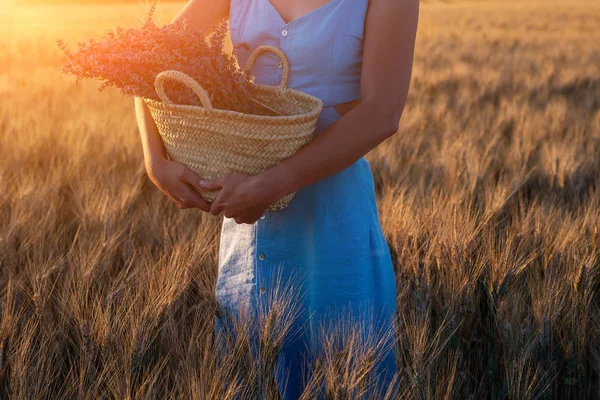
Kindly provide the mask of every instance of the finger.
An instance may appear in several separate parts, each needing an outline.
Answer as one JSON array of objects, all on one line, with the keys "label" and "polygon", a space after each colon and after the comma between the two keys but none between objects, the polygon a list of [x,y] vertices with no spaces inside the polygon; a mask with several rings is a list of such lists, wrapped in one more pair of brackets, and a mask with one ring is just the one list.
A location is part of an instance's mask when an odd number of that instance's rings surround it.
[{"label": "finger", "polygon": [[222,188],[224,184],[225,177],[219,177],[221,178],[217,178],[210,180],[203,179],[198,182],[199,186],[200,186],[200,190],[205,191],[212,191],[217,190]]},{"label": "finger", "polygon": [[235,218],[242,215],[239,211],[234,210],[229,207],[230,208],[224,208],[223,211],[223,215],[228,218]]},{"label": "finger", "polygon": [[171,198],[172,202],[180,209],[186,209],[187,207],[179,201],[173,198]]},{"label": "finger", "polygon": [[221,204],[220,199],[220,193],[215,200],[211,203],[210,209],[210,213],[215,216],[218,215],[225,210],[225,204]]},{"label": "finger", "polygon": [[238,224],[247,224],[252,225],[255,221],[252,220],[247,217],[239,217],[235,219]]},{"label": "finger", "polygon": [[197,192],[190,186],[184,184],[184,191],[183,191],[185,198],[181,201],[187,208],[192,207],[197,208],[205,212],[210,212],[210,203],[204,199],[203,199],[201,195]]},{"label": "finger", "polygon": [[184,182],[190,185],[196,189],[196,190],[202,192],[206,190],[200,186],[200,180],[202,180],[202,177],[190,169],[188,168],[183,175],[181,179]]},{"label": "finger", "polygon": [[198,208],[205,212],[210,212],[210,203],[204,199],[195,190],[202,191],[202,189],[199,185],[199,180],[202,178],[192,170],[185,165],[180,179],[184,183],[186,187],[195,189],[192,193],[188,192],[188,197],[190,197],[192,207]]},{"label": "finger", "polygon": [[260,217],[261,213],[258,217],[256,213],[249,213],[246,211],[244,212],[236,212],[232,213],[231,218],[232,218],[239,224],[252,224],[256,222]]},{"label": "finger", "polygon": [[211,205],[210,209],[210,213],[215,216],[219,215],[223,210],[223,207],[218,205],[214,202]]},{"label": "finger", "polygon": [[[239,223],[238,221],[242,221],[247,217],[244,211],[237,211],[239,212],[234,212],[230,213],[230,218],[233,218],[235,221]],[[225,216],[225,213],[224,214]]]},{"label": "finger", "polygon": [[168,191],[164,191],[161,189],[168,199],[170,199],[178,208],[183,209],[186,207],[177,199],[171,195]]},{"label": "finger", "polygon": [[254,217],[253,216],[258,214],[258,216],[262,215],[262,212],[259,211],[263,209],[258,207],[256,207],[258,208],[249,209],[227,210],[226,210],[224,214],[226,216],[228,211],[230,215],[229,217],[234,219],[238,218],[240,220],[250,220]]}]

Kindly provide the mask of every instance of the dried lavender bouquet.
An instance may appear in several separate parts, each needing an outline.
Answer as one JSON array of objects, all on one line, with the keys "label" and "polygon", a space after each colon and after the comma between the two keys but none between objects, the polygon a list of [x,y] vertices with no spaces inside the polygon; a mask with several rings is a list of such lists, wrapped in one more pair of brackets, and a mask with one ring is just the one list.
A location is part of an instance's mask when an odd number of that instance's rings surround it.
[{"label": "dried lavender bouquet", "polygon": [[[196,80],[207,92],[214,108],[258,115],[272,115],[269,110],[251,100],[252,75],[238,68],[235,57],[224,52],[224,41],[228,31],[228,23],[223,19],[206,40],[203,32],[190,27],[189,22],[185,19],[158,27],[153,21],[154,3],[142,27],[138,29],[117,27],[116,32],[109,30],[106,37],[102,40],[89,39],[87,43],[79,43],[77,52],[71,52],[61,38],[57,40],[58,46],[65,52],[67,60],[61,69],[63,73],[74,75],[77,82],[85,78],[98,79],[102,81],[99,92],[108,86],[118,87],[123,95],[142,97],[160,101],[154,86],[155,77],[161,72],[167,70],[175,70],[183,72]],[[165,84],[165,92],[174,103],[187,105],[202,106],[200,100],[190,88],[176,81],[170,81]],[[234,49],[247,45],[243,42]]]}]

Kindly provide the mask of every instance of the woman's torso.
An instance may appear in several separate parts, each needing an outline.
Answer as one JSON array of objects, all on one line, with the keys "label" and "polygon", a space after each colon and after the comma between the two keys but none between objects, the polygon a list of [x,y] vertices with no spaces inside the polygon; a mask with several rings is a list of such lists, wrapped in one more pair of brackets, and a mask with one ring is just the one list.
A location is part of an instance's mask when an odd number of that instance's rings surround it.
[{"label": "woman's torso", "polygon": [[[336,112],[335,105],[359,100],[361,96],[360,82],[361,78],[364,34],[368,0],[332,0],[286,23],[273,4],[268,0],[231,0],[230,9],[230,28],[233,45],[237,46],[242,42],[248,43],[248,48],[240,48],[235,52],[240,67],[244,67],[252,51],[262,45],[272,45],[281,49],[285,52],[290,62],[291,71],[288,87],[308,93],[324,101],[324,109],[318,123],[316,134],[341,117],[339,106]],[[279,59],[274,54],[266,53],[259,57],[251,71],[256,83],[271,85],[278,85],[281,79],[283,70]]]}]

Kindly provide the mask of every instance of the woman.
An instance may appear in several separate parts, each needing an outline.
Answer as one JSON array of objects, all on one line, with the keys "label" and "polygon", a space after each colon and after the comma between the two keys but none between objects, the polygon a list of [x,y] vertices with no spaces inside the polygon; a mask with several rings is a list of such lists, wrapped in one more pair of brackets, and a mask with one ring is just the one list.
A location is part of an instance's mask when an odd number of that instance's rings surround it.
[{"label": "woman", "polygon": [[[305,328],[332,321],[343,315],[358,322],[374,321],[377,329],[393,328],[396,309],[396,284],[390,253],[381,229],[370,165],[363,156],[397,131],[410,83],[419,4],[417,0],[190,0],[174,20],[186,17],[193,27],[209,32],[222,18],[229,18],[233,45],[246,41],[249,47],[236,53],[240,66],[244,66],[251,52],[260,45],[271,45],[281,48],[288,56],[291,66],[289,87],[312,94],[323,100],[325,106],[318,120],[314,140],[288,159],[256,176],[235,174],[205,182],[182,164],[169,160],[148,110],[141,100],[136,99],[136,108],[148,174],[154,183],[181,208],[196,208],[216,216],[223,215],[219,254],[219,272],[216,290],[217,299],[224,308],[255,310],[269,299],[277,284],[292,287],[300,300],[300,314],[294,327],[303,329],[297,340],[287,342],[281,352],[283,367],[277,381],[284,398],[298,398],[302,390],[301,362],[316,345],[316,331]],[[267,53],[261,56],[251,71],[257,83],[276,85],[281,80],[282,65],[274,54]],[[388,380],[395,372],[394,353],[390,350],[377,366],[377,371]],[[277,200],[295,190],[296,194],[286,209],[273,211],[266,209]],[[213,203],[205,202],[197,192],[221,190]]]}]

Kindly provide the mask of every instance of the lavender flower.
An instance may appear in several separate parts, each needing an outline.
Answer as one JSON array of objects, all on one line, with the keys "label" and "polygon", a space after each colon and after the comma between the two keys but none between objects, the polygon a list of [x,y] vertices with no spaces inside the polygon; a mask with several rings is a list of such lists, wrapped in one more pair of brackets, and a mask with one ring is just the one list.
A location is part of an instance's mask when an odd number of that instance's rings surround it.
[{"label": "lavender flower", "polygon": [[[141,29],[125,29],[119,26],[115,31],[109,30],[104,40],[98,41],[92,38],[86,43],[78,43],[78,50],[72,53],[61,38],[57,40],[58,46],[66,53],[67,61],[62,68],[63,73],[74,75],[77,83],[83,79],[98,79],[102,82],[99,91],[109,86],[118,87],[123,95],[149,98],[159,101],[154,86],[155,76],[165,70],[178,70],[196,79],[207,92],[214,108],[241,112],[251,114],[261,114],[265,111],[258,105],[250,100],[252,75],[237,68],[235,57],[224,52],[224,42],[228,29],[228,22],[223,20],[209,36],[206,42],[204,32],[190,28],[189,21],[184,19],[159,27],[153,21],[154,3]],[[169,80],[165,85],[165,92],[174,103],[198,106],[202,105],[195,93],[185,85]],[[243,43],[237,46],[234,51],[247,44]]]}]

